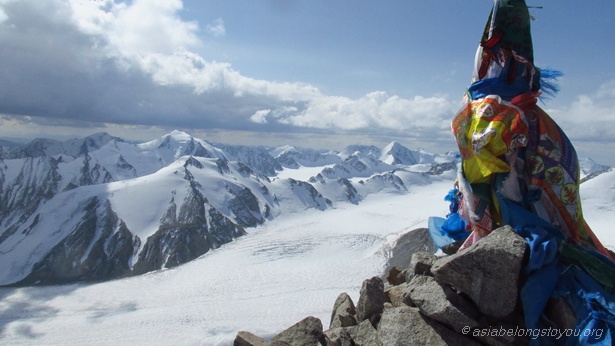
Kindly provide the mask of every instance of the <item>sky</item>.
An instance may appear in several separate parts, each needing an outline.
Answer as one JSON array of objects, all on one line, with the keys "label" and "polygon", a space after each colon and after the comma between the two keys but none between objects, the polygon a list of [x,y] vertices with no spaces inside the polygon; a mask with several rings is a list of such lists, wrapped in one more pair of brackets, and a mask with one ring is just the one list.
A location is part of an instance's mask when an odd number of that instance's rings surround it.
[{"label": "sky", "polygon": [[[0,138],[31,138],[40,137],[68,139],[103,131],[126,139],[149,140],[178,129],[212,142],[257,145],[290,145],[340,150],[351,143],[372,144],[382,147],[392,141],[438,153],[456,149],[449,122],[461,106],[461,99],[471,79],[475,51],[493,2],[489,0],[447,1],[390,0],[383,2],[363,0],[210,0],[206,1],[190,0],[0,0]],[[540,104],[569,135],[580,156],[589,156],[599,163],[615,165],[615,42],[614,1],[595,0],[590,3],[573,0],[528,0],[531,14],[536,66],[561,69],[560,94]]]}]

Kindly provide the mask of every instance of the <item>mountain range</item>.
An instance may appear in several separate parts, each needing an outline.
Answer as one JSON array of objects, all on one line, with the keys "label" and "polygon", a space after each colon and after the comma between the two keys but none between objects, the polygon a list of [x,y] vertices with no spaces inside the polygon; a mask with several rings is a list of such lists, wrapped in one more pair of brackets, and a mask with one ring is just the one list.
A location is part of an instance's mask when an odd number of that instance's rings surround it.
[{"label": "mountain range", "polygon": [[[11,156],[2,155],[0,162],[0,278],[0,344],[179,344],[230,345],[241,329],[270,338],[309,315],[329,322],[333,305],[340,292],[346,292],[356,302],[363,279],[382,274],[410,230],[427,226],[429,216],[445,216],[449,207],[444,198],[456,179],[456,153],[437,155],[392,143],[384,148],[356,145],[337,151],[284,147],[275,148],[236,146],[210,143],[177,131],[149,142],[134,143],[102,134],[65,142],[37,140],[29,144],[42,143],[39,156],[24,154],[27,144],[11,145]],[[580,163],[586,180],[581,186],[584,217],[605,246],[615,251],[615,238],[611,230],[615,212],[615,171],[584,158]]]},{"label": "mountain range", "polygon": [[[352,145],[340,152],[283,146],[277,148],[215,144],[177,130],[148,142],[136,143],[103,133],[66,141],[38,139],[22,145],[6,141],[0,143],[0,262],[0,285],[33,285],[105,280],[135,275],[184,264],[245,234],[247,228],[258,226],[283,214],[300,212],[308,209],[327,210],[339,203],[359,204],[367,195],[385,190],[404,191],[411,184],[429,182],[429,177],[456,169],[456,153],[439,155],[409,149],[394,141],[383,149],[367,145]],[[312,166],[317,173],[306,179],[287,178],[279,172]]]}]

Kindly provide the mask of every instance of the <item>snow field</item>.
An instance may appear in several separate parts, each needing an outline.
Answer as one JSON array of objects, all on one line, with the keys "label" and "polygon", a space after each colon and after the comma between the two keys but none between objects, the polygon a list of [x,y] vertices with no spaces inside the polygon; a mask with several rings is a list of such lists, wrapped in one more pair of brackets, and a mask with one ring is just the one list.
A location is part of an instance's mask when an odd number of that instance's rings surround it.
[{"label": "snow field", "polygon": [[[407,193],[381,193],[370,195],[358,205],[336,203],[335,208],[323,212],[311,209],[296,213],[282,215],[260,227],[248,230],[249,234],[206,254],[200,258],[177,268],[105,283],[23,288],[0,288],[0,344],[15,345],[35,344],[56,345],[231,345],[238,330],[247,330],[263,337],[270,338],[291,325],[310,315],[320,318],[327,329],[333,304],[339,293],[347,292],[356,303],[362,280],[382,273],[389,251],[398,237],[408,230],[426,226],[427,216],[445,216],[449,206],[442,199],[452,185],[452,179],[444,178],[429,185],[411,185]],[[615,251],[615,233],[612,226],[615,221],[615,172],[608,172],[582,185],[581,194],[586,219],[603,244]]]},{"label": "snow field", "polygon": [[327,329],[333,304],[339,293],[346,292],[356,301],[362,281],[372,276],[381,275],[387,260],[387,251],[398,236],[415,227],[425,227],[428,215],[442,215],[448,207],[442,199],[451,184],[443,182],[430,185],[413,187],[409,194],[380,194],[367,197],[360,205],[338,203],[336,209],[325,211],[310,210],[281,216],[263,226],[248,230],[249,234],[178,268],[105,283],[29,288],[0,288],[0,343],[17,344],[105,345],[109,344],[128,345],[231,345],[238,330],[247,330],[263,337],[271,337],[309,315],[319,317]]}]

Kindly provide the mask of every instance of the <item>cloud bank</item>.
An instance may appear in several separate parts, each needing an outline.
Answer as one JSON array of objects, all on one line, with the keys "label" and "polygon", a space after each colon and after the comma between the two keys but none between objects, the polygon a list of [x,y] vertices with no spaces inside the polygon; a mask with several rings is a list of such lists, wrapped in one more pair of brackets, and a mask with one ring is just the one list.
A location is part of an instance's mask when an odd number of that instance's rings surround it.
[{"label": "cloud bank", "polygon": [[236,71],[229,63],[210,60],[196,53],[204,43],[199,38],[201,30],[221,40],[227,32],[222,17],[201,28],[197,22],[185,21],[178,15],[183,6],[181,0],[137,0],[130,2],[71,0],[19,1],[1,0],[0,8],[0,59],[4,62],[0,68],[0,79],[8,82],[0,84],[0,114],[35,116],[41,122],[52,122],[57,119],[99,123],[131,124],[171,127],[215,128],[256,131],[306,129],[320,130],[421,131],[448,128],[448,120],[456,106],[443,97],[418,97],[407,99],[377,91],[356,99],[325,95],[316,87],[303,83],[276,82],[251,78]]},{"label": "cloud bank", "polygon": [[[136,0],[128,2],[109,0],[0,0],[0,124],[45,129],[47,133],[68,132],[70,128],[111,128],[118,133],[131,133],[138,129],[191,129],[195,132],[217,131],[266,133],[273,137],[287,133],[312,134],[353,134],[375,138],[409,138],[421,143],[438,142],[454,147],[450,130],[450,120],[460,106],[460,95],[417,96],[406,98],[378,90],[355,98],[325,94],[315,86],[307,83],[272,81],[245,76],[227,62],[213,60],[197,52],[208,51],[206,36],[222,45],[229,34],[223,17],[204,24],[181,18],[182,0]],[[594,149],[589,143],[608,143],[610,149],[615,149],[615,81],[610,81],[556,109],[547,109],[572,139],[589,150]]]}]

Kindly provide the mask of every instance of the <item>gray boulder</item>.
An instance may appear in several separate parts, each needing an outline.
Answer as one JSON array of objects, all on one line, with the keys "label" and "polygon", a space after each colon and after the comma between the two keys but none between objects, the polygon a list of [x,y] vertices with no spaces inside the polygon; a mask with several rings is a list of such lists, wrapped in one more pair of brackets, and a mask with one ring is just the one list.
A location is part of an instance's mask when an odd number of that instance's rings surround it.
[{"label": "gray boulder", "polygon": [[406,280],[406,275],[404,270],[398,266],[395,266],[390,269],[388,274],[386,278],[387,282],[391,285],[398,285],[404,283]]},{"label": "gray boulder", "polygon": [[438,250],[431,239],[427,228],[418,228],[410,231],[401,236],[396,242],[391,252],[391,255],[384,273],[388,273],[390,269],[395,266],[398,266],[402,268],[407,268],[412,254],[421,251],[429,253],[434,253]]},{"label": "gray boulder", "polygon": [[353,326],[357,324],[356,315],[356,309],[354,304],[350,296],[346,293],[341,293],[335,301],[330,323],[329,329],[332,329],[340,327],[346,327]]},{"label": "gray boulder", "polygon": [[437,257],[432,253],[422,251],[412,254],[410,261],[409,267],[406,272],[406,280],[407,282],[411,280],[412,276],[417,275],[432,275],[431,268],[437,259]]},{"label": "gray boulder", "polygon": [[245,331],[239,331],[234,341],[233,346],[269,346],[270,344],[265,340],[249,332]]},{"label": "gray boulder", "polygon": [[519,277],[527,247],[527,242],[508,226],[494,230],[491,234],[464,250],[452,255],[437,259],[431,269],[437,282],[448,284],[466,295],[477,305],[480,312],[491,317],[500,318],[510,314],[514,309],[517,301]]},{"label": "gray boulder", "polygon": [[364,320],[358,325],[349,329],[349,334],[355,346],[383,346],[379,339],[379,336],[376,329],[372,325],[369,320]]},{"label": "gray boulder", "polygon": [[350,335],[349,336],[348,328],[336,327],[338,328],[333,328],[328,330],[324,332],[325,341],[327,346],[353,346],[355,345]]},{"label": "gray boulder", "polygon": [[325,344],[325,340],[323,332],[323,327],[322,322],[318,318],[310,316],[306,318],[285,330],[273,338],[270,346],[285,346],[289,345],[296,346],[319,346]]},{"label": "gray boulder", "polygon": [[387,309],[383,312],[382,317],[378,326],[378,336],[382,345],[425,345],[434,346],[441,345],[478,345],[478,343],[471,339],[457,333],[424,317],[420,312],[418,308],[408,307],[399,307],[397,308]]},{"label": "gray boulder", "polygon": [[[480,324],[475,320],[478,318],[478,313],[470,302],[466,301],[465,298],[455,292],[450,286],[437,283],[433,277],[416,275],[410,284],[414,287],[410,292],[410,298],[425,316],[434,320],[442,323],[459,333],[465,328],[469,327],[471,328],[476,327]],[[421,283],[414,283],[419,280]]]},{"label": "gray boulder", "polygon": [[357,318],[358,322],[368,319],[375,325],[377,324],[377,320],[380,314],[382,313],[386,299],[384,292],[384,282],[378,277],[373,277],[370,279],[364,280],[360,292],[360,296],[356,306]]},{"label": "gray boulder", "polygon": [[391,306],[396,307],[407,305],[402,299],[402,295],[408,284],[407,283],[403,283],[403,284],[395,286],[390,287],[385,290],[386,298],[387,298],[387,302],[391,304]]}]

